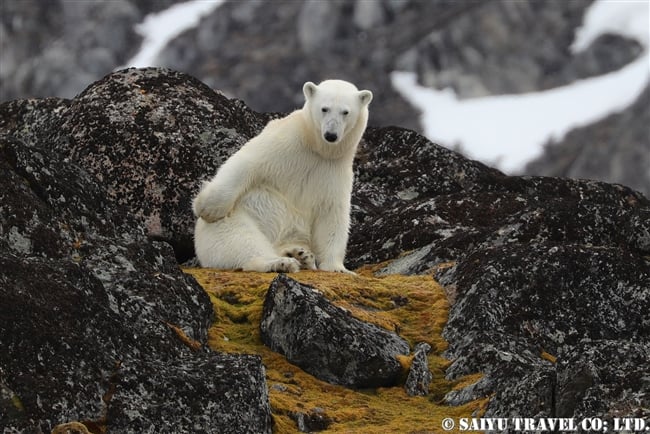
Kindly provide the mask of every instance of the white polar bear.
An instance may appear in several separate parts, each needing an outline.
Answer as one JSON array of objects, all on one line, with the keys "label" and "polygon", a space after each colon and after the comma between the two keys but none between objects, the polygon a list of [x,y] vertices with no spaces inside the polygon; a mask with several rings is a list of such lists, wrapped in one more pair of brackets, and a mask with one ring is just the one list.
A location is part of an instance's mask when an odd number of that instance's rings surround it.
[{"label": "white polar bear", "polygon": [[302,86],[306,102],[302,108],[281,119],[271,121],[260,134],[249,141],[220,167],[213,179],[204,186],[193,202],[193,211],[198,218],[195,229],[195,250],[200,264],[205,267],[265,272],[295,272],[301,268],[348,272],[344,265],[350,219],[350,206],[353,178],[353,160],[368,119],[368,106],[373,96],[369,90],[359,91],[353,84],[340,80],[327,80],[317,85],[309,81]]}]

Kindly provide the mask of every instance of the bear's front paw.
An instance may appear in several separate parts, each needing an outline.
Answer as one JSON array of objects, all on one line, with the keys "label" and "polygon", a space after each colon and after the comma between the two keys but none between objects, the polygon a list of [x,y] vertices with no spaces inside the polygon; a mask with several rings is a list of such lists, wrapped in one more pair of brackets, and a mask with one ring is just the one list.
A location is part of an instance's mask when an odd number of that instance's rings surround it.
[{"label": "bear's front paw", "polygon": [[201,192],[194,200],[193,205],[193,211],[196,216],[201,218],[207,222],[210,223],[217,221],[223,218],[227,215],[229,210],[215,203],[205,192]]}]

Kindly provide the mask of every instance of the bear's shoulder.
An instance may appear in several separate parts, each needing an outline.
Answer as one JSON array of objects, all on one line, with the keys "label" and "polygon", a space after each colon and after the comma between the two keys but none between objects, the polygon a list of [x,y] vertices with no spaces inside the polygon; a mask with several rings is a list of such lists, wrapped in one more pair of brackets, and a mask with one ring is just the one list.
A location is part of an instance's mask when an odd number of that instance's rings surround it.
[{"label": "bear's shoulder", "polygon": [[303,109],[298,109],[283,117],[279,118],[273,119],[266,124],[265,130],[270,130],[282,128],[292,128],[303,127],[304,120],[303,113]]}]

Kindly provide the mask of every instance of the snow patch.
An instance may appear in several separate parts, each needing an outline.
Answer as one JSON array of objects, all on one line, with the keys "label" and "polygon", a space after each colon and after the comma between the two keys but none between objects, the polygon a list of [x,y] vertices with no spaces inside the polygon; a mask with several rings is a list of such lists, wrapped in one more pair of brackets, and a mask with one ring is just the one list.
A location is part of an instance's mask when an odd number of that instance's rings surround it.
[{"label": "snow patch", "polygon": [[209,14],[218,8],[225,0],[194,0],[174,5],[158,13],[148,14],[140,24],[136,25],[135,31],[144,38],[139,52],[120,69],[127,67],[142,67],[155,66],[157,55],[169,42],[185,31],[198,25],[201,18]]},{"label": "snow patch", "polygon": [[650,60],[648,56],[649,9],[650,1],[614,1],[598,0],[587,11],[584,24],[579,30],[573,46],[574,52],[584,49],[600,35],[606,32],[620,34],[636,39],[645,46],[645,51],[638,59],[617,71],[600,76],[577,81],[569,85],[544,91],[525,94],[492,96],[460,100],[452,89],[436,90],[418,85],[415,73],[398,71],[391,73],[392,86],[412,104],[422,112],[421,119],[425,135],[432,141],[455,148],[470,158],[476,159],[510,173],[514,173],[523,169],[525,164],[542,154],[544,144],[550,139],[561,140],[571,129],[593,123],[611,114],[625,109],[635,101],[650,80]]}]

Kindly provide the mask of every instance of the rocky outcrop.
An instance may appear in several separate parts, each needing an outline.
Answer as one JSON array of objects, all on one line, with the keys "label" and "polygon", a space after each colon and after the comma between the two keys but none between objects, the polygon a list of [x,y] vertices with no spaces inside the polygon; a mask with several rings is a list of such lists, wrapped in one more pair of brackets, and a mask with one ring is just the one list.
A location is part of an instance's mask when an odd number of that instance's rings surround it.
[{"label": "rocky outcrop", "polygon": [[108,200],[116,207],[125,207],[146,230],[148,236],[172,244],[180,262],[192,257],[194,217],[191,213],[191,200],[202,180],[209,179],[224,160],[250,138],[258,133],[268,120],[268,116],[255,114],[239,102],[229,100],[188,75],[153,69],[127,70],[112,74],[90,86],[74,100],[49,99],[44,101],[21,100],[4,105],[2,124],[11,134],[44,143],[63,160],[72,159],[106,188]]},{"label": "rocky outcrop", "polygon": [[272,283],[266,296],[260,328],[263,342],[272,349],[286,356],[288,360],[320,379],[331,383],[357,388],[391,387],[397,384],[403,369],[397,359],[399,355],[407,356],[410,351],[408,343],[396,334],[369,323],[358,320],[343,308],[332,305],[314,288],[303,285],[281,274]]},{"label": "rocky outcrop", "polygon": [[[0,207],[1,282],[0,343],[10,350],[0,352],[0,400],[6,420],[18,429],[37,424],[45,431],[56,424],[77,419],[119,428],[128,424],[143,427],[175,419],[175,427],[225,423],[218,429],[225,432],[232,420],[254,432],[268,431],[270,423],[261,363],[257,357],[220,355],[203,348],[212,308],[200,287],[178,270],[170,244],[178,261],[190,258],[193,218],[189,202],[201,182],[274,115],[255,113],[238,100],[228,100],[189,76],[163,69],[121,70],[90,86],[76,99],[21,100],[0,105],[2,183]],[[481,380],[447,394],[446,401],[455,404],[491,395],[487,415],[622,417],[648,417],[647,357],[650,335],[647,313],[650,309],[650,201],[641,194],[621,185],[558,178],[512,177],[432,143],[413,131],[392,127],[367,130],[357,159],[348,268],[388,260],[381,273],[432,273],[445,287],[452,307],[444,336],[449,340],[447,377],[483,372]],[[223,409],[223,417],[206,416],[207,403]],[[294,419],[317,423],[318,417],[302,413]],[[142,411],[145,402],[162,404],[148,406],[150,414]],[[169,409],[170,401],[183,403]]]},{"label": "rocky outcrop", "polygon": [[[568,414],[564,396],[570,396],[577,415],[589,414],[601,416],[645,414],[648,403],[645,380],[620,382],[618,374],[629,371],[632,379],[639,370],[623,359],[627,348],[639,356],[646,353],[650,344],[647,312],[650,308],[650,269],[648,237],[650,233],[650,201],[641,194],[623,186],[592,181],[535,177],[510,177],[437,146],[418,135],[398,129],[369,130],[366,143],[370,144],[359,157],[353,212],[355,219],[350,242],[350,260],[369,264],[396,257],[380,273],[434,273],[447,290],[452,305],[445,335],[450,345],[447,355],[453,362],[447,372],[449,379],[479,371],[487,374],[480,381],[447,395],[447,402],[457,404],[496,392],[485,414],[505,417],[525,414],[531,417]],[[599,355],[589,363],[588,383],[574,388],[565,376],[566,362],[586,353]]]},{"label": "rocky outcrop", "polygon": [[[486,373],[482,386],[498,391],[486,414],[498,416],[521,414],[575,417],[572,409],[583,408],[580,415],[586,417],[588,413],[611,417],[615,409],[628,407],[635,394],[646,402],[644,381],[633,373],[649,369],[648,359],[640,360],[650,349],[650,323],[648,317],[650,282],[650,266],[647,261],[619,247],[589,246],[582,244],[547,243],[517,244],[476,250],[440,276],[442,282],[453,288],[457,301],[452,308],[444,336],[450,341],[448,356],[454,361],[446,373],[452,377],[478,371]],[[578,386],[572,383],[581,378],[579,363],[588,365],[587,381]],[[540,388],[532,396],[515,391],[535,384]],[[621,382],[617,375],[624,371],[639,381],[635,385],[629,381]],[[624,360],[627,350],[635,362]],[[601,357],[585,356],[594,352]],[[543,353],[554,356],[544,358]],[[574,364],[568,361],[582,360]]]},{"label": "rocky outcrop", "polygon": [[73,101],[51,99],[22,101],[0,105],[0,299],[0,388],[0,426],[22,432],[50,432],[57,424],[78,421],[95,431],[105,429],[122,432],[193,432],[197,430],[227,432],[271,432],[271,419],[263,367],[259,357],[219,354],[206,349],[207,330],[214,316],[210,300],[198,284],[180,271],[169,244],[153,241],[144,234],[144,227],[113,200],[101,182],[76,162],[56,151],[61,144],[52,138]]}]

